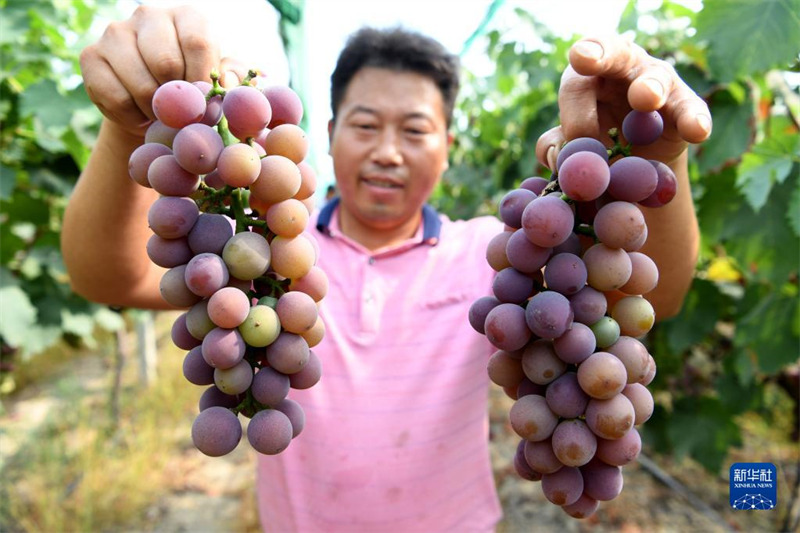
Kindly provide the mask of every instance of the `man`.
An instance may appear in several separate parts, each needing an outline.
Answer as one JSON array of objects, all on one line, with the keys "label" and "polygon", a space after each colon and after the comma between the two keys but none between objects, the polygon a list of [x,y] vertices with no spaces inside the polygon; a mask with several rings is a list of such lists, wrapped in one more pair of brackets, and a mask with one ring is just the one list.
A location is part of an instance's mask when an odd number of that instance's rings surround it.
[{"label": "man", "polygon": [[[320,264],[330,277],[330,290],[320,309],[328,330],[324,341],[314,349],[324,364],[324,379],[309,390],[291,392],[308,415],[304,431],[280,456],[259,458],[259,506],[264,529],[270,531],[491,531],[501,516],[488,455],[486,362],[492,347],[467,324],[467,310],[474,299],[488,293],[493,273],[483,259],[487,241],[503,228],[497,219],[486,217],[453,223],[424,205],[447,166],[450,118],[458,87],[458,62],[435,41],[408,32],[363,30],[349,40],[332,77],[332,119],[329,124],[330,144],[340,201],[329,202],[312,223],[320,248]],[[189,9],[139,9],[129,20],[112,24],[97,44],[85,49],[81,64],[88,94],[106,116],[93,155],[75,190],[64,220],[63,251],[75,290],[92,300],[134,307],[165,308],[157,287],[163,270],[151,264],[143,250],[150,234],[145,215],[156,194],[127,178],[127,157],[139,144],[152,114],[150,99],[157,85],[172,79],[202,80],[220,63],[214,43],[206,41],[205,22]],[[559,96],[562,126],[542,135],[536,147],[538,159],[551,166],[564,139],[597,134],[622,118],[631,107],[661,110],[666,122],[664,137],[644,155],[670,163],[679,179],[679,195],[669,206],[647,213],[650,235],[646,251],[659,263],[662,283],[651,299],[661,317],[676,313],[690,282],[696,256],[697,232],[686,171],[686,143],[705,140],[711,129],[707,106],[664,64],[623,40],[615,38],[579,42],[570,53],[571,66],[564,74]]]}]

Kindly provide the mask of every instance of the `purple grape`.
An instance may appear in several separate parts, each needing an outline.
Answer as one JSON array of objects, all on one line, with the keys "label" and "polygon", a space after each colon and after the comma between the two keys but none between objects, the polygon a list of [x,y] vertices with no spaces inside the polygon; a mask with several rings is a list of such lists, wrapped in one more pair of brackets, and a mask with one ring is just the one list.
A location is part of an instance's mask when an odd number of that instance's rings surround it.
[{"label": "purple grape", "polygon": [[258,452],[267,455],[275,455],[287,448],[292,439],[293,428],[291,422],[287,416],[280,411],[273,409],[267,409],[256,413],[249,422],[247,430],[247,438],[252,447]]},{"label": "purple grape", "polygon": [[214,383],[214,368],[206,363],[202,356],[202,350],[201,346],[196,346],[189,351],[185,357],[182,368],[184,377],[191,383],[197,385],[210,385]]},{"label": "purple grape", "polygon": [[501,220],[508,226],[517,229],[521,227],[521,219],[523,211],[528,204],[538,196],[530,190],[520,188],[509,191],[502,199],[499,204],[499,212]]},{"label": "purple grape", "polygon": [[580,497],[583,492],[583,486],[584,486],[582,474],[578,468],[569,466],[565,466],[552,474],[546,474],[542,476],[542,491],[546,498],[552,503],[559,506],[568,505],[576,502]]},{"label": "purple grape", "polygon": [[561,336],[571,326],[573,319],[573,313],[568,298],[554,291],[546,291],[537,294],[529,301],[525,311],[526,322],[533,333],[544,339],[553,339]]},{"label": "purple grape", "polygon": [[624,137],[630,144],[641,146],[651,144],[657,140],[663,132],[664,126],[663,119],[657,111],[645,112],[635,110],[631,110],[625,117],[622,124],[622,132]]},{"label": "purple grape", "polygon": [[242,433],[242,428],[237,416],[231,411],[223,407],[213,406],[202,411],[195,420],[192,426],[192,440],[197,449],[206,455],[213,457],[217,457],[228,454],[234,450],[241,439]]},{"label": "purple grape", "polygon": [[164,268],[172,268],[187,263],[194,255],[188,244],[188,240],[184,237],[173,239],[165,239],[155,234],[153,234],[148,240],[146,247],[148,256],[153,263]]},{"label": "purple grape", "polygon": [[530,242],[523,229],[519,229],[512,233],[506,244],[505,255],[512,267],[521,272],[529,274],[537,272],[545,265],[551,254],[551,249],[542,247]]},{"label": "purple grape", "polygon": [[154,233],[165,239],[172,239],[187,236],[199,216],[199,210],[192,198],[164,196],[158,199],[151,205],[148,214],[148,224]]},{"label": "purple grape", "polygon": [[592,152],[604,158],[605,161],[608,162],[608,151],[604,145],[599,140],[589,137],[580,137],[572,140],[566,143],[560,150],[557,158],[556,167],[557,172],[559,172],[562,164],[568,157],[576,153],[585,151]]},{"label": "purple grape", "polygon": [[532,243],[545,248],[550,248],[562,244],[572,232],[574,223],[574,215],[568,204],[555,194],[542,197],[538,197],[528,204],[523,212],[521,223],[526,235]]},{"label": "purple grape", "polygon": [[289,398],[285,398],[274,408],[284,413],[289,419],[292,425],[293,431],[293,438],[298,436],[304,428],[305,420],[305,414],[300,404]]},{"label": "purple grape", "polygon": [[563,164],[559,168],[558,180],[562,190],[568,197],[576,201],[583,202],[594,200],[601,196],[607,189],[610,179],[610,173],[607,156],[605,158],[593,152],[587,151],[581,151],[573,154],[564,160]]},{"label": "purple grape", "polygon": [[549,289],[568,296],[576,293],[586,285],[587,273],[586,267],[581,259],[577,255],[569,253],[561,253],[551,257],[546,266],[544,273],[544,279],[545,283]]},{"label": "purple grape", "polygon": [[492,309],[501,303],[498,299],[492,296],[484,296],[474,301],[469,310],[468,319],[471,325],[475,331],[481,334],[485,334],[485,330],[484,328],[487,315]]},{"label": "purple grape", "polygon": [[587,286],[569,297],[570,303],[574,313],[574,320],[588,326],[595,323],[606,314],[607,308],[607,299],[603,293],[589,286]]},{"label": "purple grape", "polygon": [[166,145],[159,143],[152,142],[143,144],[134,150],[129,159],[128,166],[129,174],[132,179],[139,184],[146,187],[151,187],[148,178],[148,170],[152,162],[160,156],[172,154],[172,150]]},{"label": "purple grape", "polygon": [[188,245],[194,254],[209,253],[221,255],[225,245],[234,234],[234,221],[226,215],[209,213],[201,213],[188,235]]},{"label": "purple grape", "polygon": [[540,177],[533,177],[529,177],[524,180],[520,183],[519,188],[529,190],[535,193],[538,197],[549,183],[547,179]]},{"label": "purple grape", "polygon": [[524,443],[523,452],[525,462],[535,471],[541,474],[550,474],[556,472],[564,466],[558,459],[553,451],[551,438],[545,440],[536,442],[525,440],[521,441]]},{"label": "purple grape", "polygon": [[560,359],[566,363],[571,364],[580,364],[591,355],[594,353],[596,346],[596,340],[595,335],[589,326],[575,320],[570,329],[553,341],[554,350]]},{"label": "purple grape", "polygon": [[525,455],[525,450],[530,443],[531,442],[521,438],[519,442],[514,456],[513,463],[515,470],[520,477],[529,481],[537,481],[541,480],[542,474],[531,467]]},{"label": "purple grape", "polygon": [[656,188],[652,194],[638,203],[647,207],[660,207],[670,202],[676,194],[677,190],[677,180],[672,170],[662,162],[653,160],[648,161],[656,168],[657,174],[657,183]]},{"label": "purple grape", "polygon": [[518,305],[510,303],[501,303],[489,312],[486,318],[485,329],[487,339],[497,348],[508,351],[515,351],[525,346],[530,339],[531,332],[526,323],[526,311]]},{"label": "purple grape", "polygon": [[658,181],[658,174],[656,168],[646,159],[634,155],[616,160],[610,167],[610,179],[608,187],[608,194],[615,199],[630,202],[639,202],[649,197],[656,189]]},{"label": "purple grape", "polygon": [[493,291],[494,295],[500,302],[520,304],[529,298],[533,292],[534,286],[534,280],[525,274],[511,267],[502,270],[495,275],[493,282]]},{"label": "purple grape", "polygon": [[566,372],[560,376],[548,385],[545,396],[548,405],[553,412],[557,415],[564,418],[576,418],[583,415],[590,398],[580,387],[575,372]]}]

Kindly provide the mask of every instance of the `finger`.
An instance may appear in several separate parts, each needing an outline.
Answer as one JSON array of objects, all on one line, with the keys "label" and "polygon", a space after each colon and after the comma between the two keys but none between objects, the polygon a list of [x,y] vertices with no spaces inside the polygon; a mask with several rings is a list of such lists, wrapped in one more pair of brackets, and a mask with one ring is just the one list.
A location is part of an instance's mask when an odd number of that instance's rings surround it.
[{"label": "finger", "polygon": [[631,107],[636,110],[646,112],[657,110],[664,106],[669,96],[680,82],[680,78],[671,66],[663,61],[654,60],[651,64],[642,68],[641,72],[630,84],[627,95]]},{"label": "finger", "polygon": [[[137,44],[137,35],[128,27],[121,25],[119,26],[110,26],[104,35],[102,53],[107,63],[113,71],[115,77],[141,112],[150,119],[155,118],[151,106],[152,95],[159,83],[153,76],[140,53]],[[120,105],[125,105],[121,100],[117,99]]]},{"label": "finger", "polygon": [[603,81],[596,77],[579,75],[572,67],[567,67],[562,77],[558,95],[559,115],[563,135],[567,140],[586,136],[600,139],[600,127],[598,113],[598,102],[599,84]]},{"label": "finger", "polygon": [[551,170],[555,170],[557,157],[561,147],[565,140],[561,126],[556,126],[542,134],[537,141],[535,152],[538,162]]},{"label": "finger", "polygon": [[712,121],[710,112],[706,102],[701,99],[686,85],[682,84],[674,93],[661,111],[667,119],[676,124],[678,135],[684,140],[691,143],[699,143],[704,141],[710,136],[712,129]]},{"label": "finger", "polygon": [[247,75],[249,70],[244,63],[236,59],[228,57],[224,57],[221,61],[219,69],[221,73],[221,78],[220,82],[223,87],[229,88],[239,84]]},{"label": "finger", "polygon": [[649,65],[652,59],[645,50],[631,41],[620,36],[601,38],[589,38],[578,41],[569,50],[569,61],[575,71],[582,75],[632,80],[636,78],[644,66]]},{"label": "finger", "polygon": [[[82,52],[80,58],[81,70],[86,90],[90,98],[107,117],[125,126],[138,126],[150,120],[152,116],[150,109],[149,102],[137,102],[120,78],[118,72],[125,72],[124,68],[116,69],[105,54],[110,50],[117,50],[125,48],[123,44],[126,39],[132,39],[130,32],[124,31],[120,24],[113,23],[106,31],[101,39],[103,45],[98,44],[87,47]],[[130,64],[135,62],[126,59],[125,63]]]},{"label": "finger", "polygon": [[136,24],[137,46],[147,68],[160,85],[172,80],[184,80],[185,70],[184,59],[174,24],[170,15],[164,11],[141,6],[134,12],[134,20]]},{"label": "finger", "polygon": [[81,55],[81,63],[85,89],[89,97],[106,117],[120,124],[137,127],[141,127],[150,121],[149,117],[143,113],[128,91],[119,80],[110,65],[103,60],[93,57],[93,51],[87,47]]},{"label": "finger", "polygon": [[173,16],[177,37],[183,56],[185,67],[184,79],[188,81],[210,81],[210,75],[213,69],[219,65],[220,59],[219,47],[208,22],[200,13],[187,7],[175,8]]}]

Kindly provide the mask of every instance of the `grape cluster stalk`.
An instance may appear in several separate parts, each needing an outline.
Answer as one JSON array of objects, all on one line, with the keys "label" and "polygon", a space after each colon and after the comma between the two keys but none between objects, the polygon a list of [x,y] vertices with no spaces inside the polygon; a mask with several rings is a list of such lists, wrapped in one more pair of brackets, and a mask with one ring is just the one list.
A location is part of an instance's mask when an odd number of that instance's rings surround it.
[{"label": "grape cluster stalk", "polygon": [[303,429],[306,418],[300,405],[289,397],[290,389],[308,389],[321,378],[321,361],[312,349],[322,340],[326,330],[317,308],[329,288],[326,273],[316,265],[318,249],[307,228],[317,181],[314,169],[304,161],[308,150],[307,136],[299,124],[303,114],[302,101],[291,88],[277,85],[258,88],[256,71],[250,71],[240,85],[227,89],[220,86],[217,73],[211,73],[210,82],[170,81],[158,87],[151,100],[156,119],[145,133],[144,143],[129,156],[129,175],[136,183],[160,193],[147,214],[152,234],[146,246],[151,262],[166,269],[159,286],[164,301],[185,311],[176,318],[170,334],[175,345],[186,352],[182,374],[191,384],[206,387],[199,400],[199,412],[191,428],[192,443],[203,453],[215,458],[232,452],[243,438],[243,426],[238,415],[249,418],[245,435],[253,449],[262,454],[280,454]]},{"label": "grape cluster stalk", "polygon": [[623,487],[622,467],[636,460],[643,446],[637,428],[651,417],[655,403],[647,387],[656,375],[656,362],[642,341],[655,322],[655,311],[646,296],[658,283],[659,271],[652,258],[639,251],[649,236],[641,206],[660,207],[674,199],[677,183],[671,168],[660,162],[630,155],[630,146],[652,144],[664,130],[660,114],[631,111],[622,123],[622,133],[628,144],[622,146],[617,129],[609,132],[615,144],[610,150],[597,139],[585,137],[568,141],[559,152],[552,178],[529,177],[500,200],[499,214],[506,227],[487,245],[486,258],[495,273],[491,295],[482,296],[470,306],[469,323],[498,349],[488,361],[488,376],[514,401],[509,413],[510,426],[521,439],[513,461],[517,474],[528,481],[540,481],[544,496],[575,519],[594,515],[600,503],[618,497]]}]

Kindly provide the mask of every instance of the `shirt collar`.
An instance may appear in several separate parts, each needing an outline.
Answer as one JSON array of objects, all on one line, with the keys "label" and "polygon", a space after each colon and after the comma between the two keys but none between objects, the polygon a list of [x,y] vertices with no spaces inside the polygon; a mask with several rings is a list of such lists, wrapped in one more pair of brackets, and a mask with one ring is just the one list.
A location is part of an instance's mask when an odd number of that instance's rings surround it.
[{"label": "shirt collar", "polygon": [[[422,208],[423,229],[421,242],[432,246],[437,244],[439,240],[442,223],[436,210],[430,204],[425,204]],[[324,234],[330,235],[330,226],[333,215],[340,202],[340,197],[335,197],[328,202],[321,210],[317,219],[317,230]]]}]

